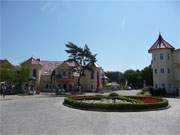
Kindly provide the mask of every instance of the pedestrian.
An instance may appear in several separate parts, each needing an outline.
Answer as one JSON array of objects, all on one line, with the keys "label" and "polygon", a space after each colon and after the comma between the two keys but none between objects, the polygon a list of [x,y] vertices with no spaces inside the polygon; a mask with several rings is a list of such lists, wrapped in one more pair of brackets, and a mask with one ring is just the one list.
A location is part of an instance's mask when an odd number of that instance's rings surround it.
[{"label": "pedestrian", "polygon": [[7,85],[3,84],[1,86],[3,99],[5,99],[6,91],[6,86]]}]

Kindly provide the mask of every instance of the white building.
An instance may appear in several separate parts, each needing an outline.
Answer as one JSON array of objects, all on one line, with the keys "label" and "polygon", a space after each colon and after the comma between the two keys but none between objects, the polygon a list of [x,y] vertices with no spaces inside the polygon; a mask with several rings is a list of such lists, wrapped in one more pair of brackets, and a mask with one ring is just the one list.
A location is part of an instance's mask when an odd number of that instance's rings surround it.
[{"label": "white building", "polygon": [[180,49],[176,49],[163,39],[161,35],[160,34],[157,40],[148,51],[150,53],[152,53],[152,60],[153,78],[153,82],[154,86],[152,86],[156,89],[161,88],[165,88],[167,93],[170,94],[177,92],[177,90],[180,90]]}]

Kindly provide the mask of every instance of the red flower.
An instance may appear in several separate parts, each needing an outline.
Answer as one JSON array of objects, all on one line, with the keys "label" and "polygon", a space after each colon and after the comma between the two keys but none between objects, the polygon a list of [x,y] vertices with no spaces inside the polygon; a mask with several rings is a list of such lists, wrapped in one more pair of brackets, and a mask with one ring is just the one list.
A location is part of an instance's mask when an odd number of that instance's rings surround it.
[{"label": "red flower", "polygon": [[155,103],[160,102],[160,99],[152,98],[144,98],[143,101],[145,103]]}]

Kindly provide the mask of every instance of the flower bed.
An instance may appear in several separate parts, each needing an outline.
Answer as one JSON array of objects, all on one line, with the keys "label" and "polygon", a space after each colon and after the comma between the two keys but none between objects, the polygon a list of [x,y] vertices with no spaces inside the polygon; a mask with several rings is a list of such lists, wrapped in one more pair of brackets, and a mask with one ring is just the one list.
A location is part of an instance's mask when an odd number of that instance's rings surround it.
[{"label": "flower bed", "polygon": [[157,103],[161,101],[162,99],[151,97],[132,97],[130,98],[135,99],[143,102],[144,103]]},{"label": "flower bed", "polygon": [[[103,111],[138,111],[147,110],[158,109],[167,108],[169,104],[168,105],[168,100],[164,99],[157,98],[151,97],[147,97],[129,96],[116,96],[116,99],[106,95],[98,95],[94,96],[94,95],[92,96],[74,96],[66,97],[63,104],[70,107],[84,110],[88,110]],[[124,102],[105,102],[101,102],[102,99],[102,101],[105,99],[119,100],[126,101]],[[96,101],[97,99],[97,102],[88,102],[91,100]]]}]

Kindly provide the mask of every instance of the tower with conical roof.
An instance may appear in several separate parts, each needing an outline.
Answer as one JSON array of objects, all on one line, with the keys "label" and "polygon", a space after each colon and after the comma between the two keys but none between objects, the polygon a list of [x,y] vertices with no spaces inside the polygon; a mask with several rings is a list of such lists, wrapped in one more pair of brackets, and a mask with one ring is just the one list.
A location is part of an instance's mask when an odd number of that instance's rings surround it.
[{"label": "tower with conical roof", "polygon": [[173,53],[175,49],[174,47],[170,45],[167,41],[165,41],[161,35],[160,33],[159,36],[155,43],[154,43],[148,51],[148,52],[152,54],[152,60],[153,78],[153,86],[155,89],[164,88],[168,94],[174,93],[175,92],[174,81],[174,77],[173,60]]}]

